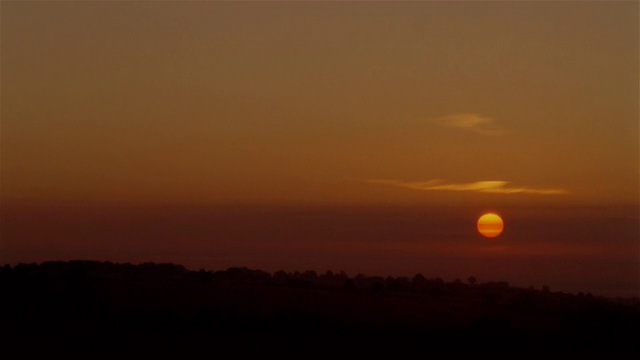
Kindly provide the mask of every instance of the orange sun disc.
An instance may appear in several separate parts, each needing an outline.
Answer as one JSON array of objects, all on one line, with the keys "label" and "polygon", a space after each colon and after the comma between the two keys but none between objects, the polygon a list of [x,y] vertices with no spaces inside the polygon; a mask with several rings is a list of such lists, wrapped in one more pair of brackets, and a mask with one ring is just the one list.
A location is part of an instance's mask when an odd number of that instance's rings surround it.
[{"label": "orange sun disc", "polygon": [[494,213],[486,213],[479,218],[477,222],[477,228],[479,233],[484,236],[488,238],[493,238],[498,236],[502,233],[504,228],[504,224],[502,218],[498,215]]}]

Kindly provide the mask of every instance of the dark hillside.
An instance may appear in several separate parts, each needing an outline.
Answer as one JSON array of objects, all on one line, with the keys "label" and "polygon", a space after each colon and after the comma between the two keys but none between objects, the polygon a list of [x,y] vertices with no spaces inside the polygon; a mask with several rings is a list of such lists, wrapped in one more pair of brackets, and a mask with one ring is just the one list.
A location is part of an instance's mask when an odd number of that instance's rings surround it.
[{"label": "dark hillside", "polygon": [[639,354],[640,322],[640,302],[636,299],[608,299],[585,294],[565,294],[542,290],[514,288],[503,282],[476,283],[446,282],[417,275],[413,278],[372,277],[361,275],[350,277],[343,273],[270,273],[244,268],[233,268],[223,271],[190,271],[179,265],[149,263],[138,265],[80,261],[3,266],[0,275],[1,353],[76,352],[210,353],[223,352],[261,353],[268,352],[294,352],[333,353],[346,351],[360,354],[401,353],[543,353],[550,352]]}]

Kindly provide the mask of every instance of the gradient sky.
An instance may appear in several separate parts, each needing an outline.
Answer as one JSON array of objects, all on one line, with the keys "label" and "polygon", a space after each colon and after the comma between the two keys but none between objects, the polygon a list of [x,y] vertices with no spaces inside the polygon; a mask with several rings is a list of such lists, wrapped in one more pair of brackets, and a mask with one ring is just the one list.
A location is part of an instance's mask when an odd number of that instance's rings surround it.
[{"label": "gradient sky", "polygon": [[[440,221],[450,231],[485,210],[522,215],[529,205],[546,213],[540,218],[511,216],[547,225],[509,235],[509,219],[503,238],[521,241],[518,254],[556,254],[575,249],[577,254],[606,252],[627,267],[617,275],[626,287],[623,293],[638,293],[639,111],[639,2],[242,2],[1,2],[1,180],[3,261],[42,261],[48,255],[58,258],[158,259],[157,251],[173,254],[185,250],[188,264],[207,264],[193,260],[196,252],[215,252],[231,243],[241,265],[295,267],[292,262],[245,257],[257,237],[269,239],[263,247],[293,250],[293,234],[261,225],[265,220],[284,225],[300,205],[311,220],[291,220],[294,235],[312,229],[316,256],[323,245],[327,260],[308,264],[390,272],[403,258],[384,267],[367,267],[367,261],[340,263],[335,239],[365,242],[378,228],[364,229],[365,218],[375,222],[379,207],[410,206],[409,217],[431,208],[455,206],[467,209]],[[436,244],[449,235],[417,221],[398,221],[379,225],[394,239],[419,243],[419,239],[431,239],[424,252],[452,253],[452,248]],[[262,232],[211,228],[229,206],[242,206],[228,224],[254,227]],[[145,255],[135,256],[110,243],[117,236]],[[523,240],[544,235],[547,246],[535,249]],[[163,236],[145,233],[150,221],[165,231]],[[608,230],[581,231],[586,224],[603,223]],[[169,205],[176,218],[165,219],[157,212]],[[284,204],[288,210],[251,210]],[[334,232],[317,230],[323,218]],[[480,255],[467,244],[463,253]],[[394,249],[416,248],[396,243]],[[397,227],[410,226],[409,236]],[[234,264],[230,257],[218,264]]]}]

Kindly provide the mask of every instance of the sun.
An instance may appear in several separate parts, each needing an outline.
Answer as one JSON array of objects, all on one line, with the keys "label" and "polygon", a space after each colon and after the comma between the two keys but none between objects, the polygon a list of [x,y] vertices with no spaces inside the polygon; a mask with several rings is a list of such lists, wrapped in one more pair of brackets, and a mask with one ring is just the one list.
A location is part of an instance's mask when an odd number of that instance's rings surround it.
[{"label": "sun", "polygon": [[501,217],[494,213],[484,213],[477,221],[477,228],[479,233],[485,237],[489,238],[493,238],[499,236],[503,231],[504,227],[504,223]]}]

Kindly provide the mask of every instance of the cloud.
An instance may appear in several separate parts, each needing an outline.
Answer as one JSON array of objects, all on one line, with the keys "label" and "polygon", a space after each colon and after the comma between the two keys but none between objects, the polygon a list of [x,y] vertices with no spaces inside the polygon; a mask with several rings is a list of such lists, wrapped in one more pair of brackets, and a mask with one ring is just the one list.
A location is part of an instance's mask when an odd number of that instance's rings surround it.
[{"label": "cloud", "polygon": [[568,194],[567,190],[559,188],[540,188],[518,187],[510,186],[508,181],[479,181],[468,183],[448,183],[443,180],[437,179],[421,182],[408,182],[397,180],[375,179],[365,179],[364,182],[368,183],[394,186],[418,190],[439,191],[469,191],[485,193],[506,194],[527,194],[550,195],[555,195]]},{"label": "cloud", "polygon": [[456,128],[469,131],[488,136],[500,136],[505,134],[508,132],[498,125],[493,118],[488,117],[472,113],[460,113],[456,114],[453,114],[431,119],[432,122],[440,124],[443,126]]}]

